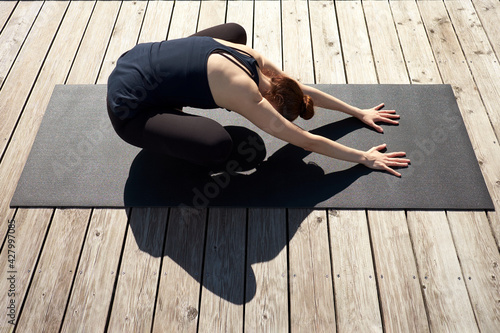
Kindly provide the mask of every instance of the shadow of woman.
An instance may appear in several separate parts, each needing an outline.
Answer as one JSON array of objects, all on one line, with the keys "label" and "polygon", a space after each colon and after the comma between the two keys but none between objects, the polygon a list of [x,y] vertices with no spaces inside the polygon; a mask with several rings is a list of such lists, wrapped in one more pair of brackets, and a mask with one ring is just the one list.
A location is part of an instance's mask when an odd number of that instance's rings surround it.
[{"label": "shadow of woman", "polygon": [[[168,157],[141,152],[133,162],[125,188],[124,199],[127,207],[139,207],[166,206],[181,208],[171,210],[164,249],[157,246],[150,247],[152,234],[151,228],[161,230],[164,221],[130,218],[130,226],[139,248],[155,257],[167,256],[211,292],[232,303],[239,304],[250,301],[256,294],[256,283],[251,264],[268,261],[276,257],[294,236],[300,224],[289,224],[287,229],[286,213],[279,219],[268,222],[276,225],[267,225],[262,229],[270,243],[254,262],[246,262],[247,273],[243,276],[230,274],[224,283],[232,285],[241,285],[244,278],[245,297],[241,294],[230,292],[231,288],[204,280],[201,273],[205,252],[205,237],[207,225],[206,206],[236,207],[313,207],[319,202],[343,190],[360,177],[368,174],[370,170],[360,165],[332,173],[326,174],[320,166],[302,161],[310,152],[288,144],[278,149],[265,161],[266,149],[262,139],[257,133],[240,127],[229,128],[232,135],[235,149],[230,160],[231,165],[227,164],[217,173]],[[333,139],[337,139],[361,126],[349,118],[311,131]],[[253,227],[244,219],[230,219],[230,225],[225,226],[232,232],[243,234]],[[218,267],[227,267],[227,263],[212,263]],[[240,258],[245,258],[245,248],[241,249]],[[305,218],[311,209],[302,210]],[[216,267],[204,268],[212,272]],[[233,241],[229,235],[227,241]],[[236,265],[244,265],[241,261]]]}]

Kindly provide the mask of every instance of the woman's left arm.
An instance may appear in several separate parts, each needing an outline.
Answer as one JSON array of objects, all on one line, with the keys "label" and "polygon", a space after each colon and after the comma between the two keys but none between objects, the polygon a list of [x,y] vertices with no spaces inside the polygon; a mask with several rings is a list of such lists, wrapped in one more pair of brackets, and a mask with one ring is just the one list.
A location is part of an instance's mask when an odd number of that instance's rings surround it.
[{"label": "woman's left arm", "polygon": [[348,114],[357,118],[369,126],[373,127],[376,130],[381,133],[383,132],[383,128],[375,123],[379,122],[383,122],[395,125],[399,122],[393,119],[400,119],[400,116],[396,114],[395,110],[380,110],[385,105],[382,103],[370,109],[361,109],[351,105],[337,98],[310,86],[299,83],[303,93],[312,97],[315,106],[321,107],[326,109],[339,111]]}]

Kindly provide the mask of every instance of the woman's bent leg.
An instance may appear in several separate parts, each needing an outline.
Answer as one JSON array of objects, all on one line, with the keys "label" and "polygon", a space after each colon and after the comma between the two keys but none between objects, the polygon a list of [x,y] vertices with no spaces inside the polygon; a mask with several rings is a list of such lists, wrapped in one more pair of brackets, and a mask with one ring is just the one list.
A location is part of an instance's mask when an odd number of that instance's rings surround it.
[{"label": "woman's bent leg", "polygon": [[241,25],[234,23],[227,23],[205,29],[198,32],[191,36],[206,36],[220,39],[239,44],[246,44],[247,40],[246,30]]},{"label": "woman's bent leg", "polygon": [[122,139],[131,144],[153,152],[164,154],[200,165],[210,167],[218,166],[226,161],[232,151],[232,138],[223,126],[211,119],[170,109],[168,113],[150,113],[144,112],[145,116],[141,115],[133,119],[128,120],[121,128],[115,128]]}]

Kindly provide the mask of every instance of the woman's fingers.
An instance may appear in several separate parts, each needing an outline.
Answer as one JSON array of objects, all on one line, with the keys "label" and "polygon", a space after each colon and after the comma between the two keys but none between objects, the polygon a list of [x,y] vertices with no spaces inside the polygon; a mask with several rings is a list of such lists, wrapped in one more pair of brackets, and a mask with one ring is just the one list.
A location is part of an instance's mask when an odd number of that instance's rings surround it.
[{"label": "woman's fingers", "polygon": [[385,165],[384,164],[383,169],[386,171],[398,177],[401,177],[401,174],[400,173]]}]

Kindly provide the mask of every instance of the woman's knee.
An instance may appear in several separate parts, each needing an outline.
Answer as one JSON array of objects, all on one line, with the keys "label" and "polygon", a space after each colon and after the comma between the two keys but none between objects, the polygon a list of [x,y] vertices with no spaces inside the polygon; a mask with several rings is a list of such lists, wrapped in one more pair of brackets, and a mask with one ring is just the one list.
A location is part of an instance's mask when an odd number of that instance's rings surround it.
[{"label": "woman's knee", "polygon": [[207,166],[217,166],[227,161],[231,153],[233,147],[233,143],[229,133],[225,132],[221,132],[217,137],[214,137],[207,141],[202,149],[201,158],[201,163]]}]

